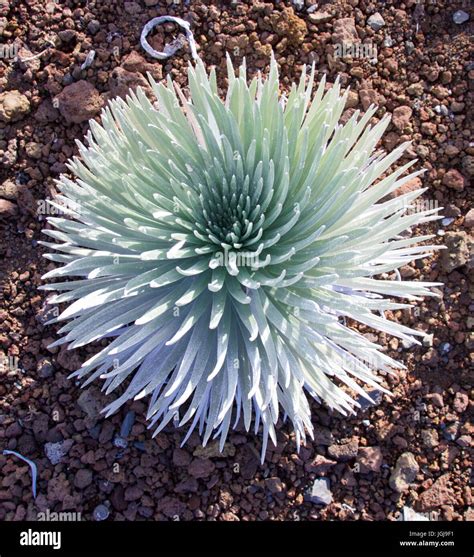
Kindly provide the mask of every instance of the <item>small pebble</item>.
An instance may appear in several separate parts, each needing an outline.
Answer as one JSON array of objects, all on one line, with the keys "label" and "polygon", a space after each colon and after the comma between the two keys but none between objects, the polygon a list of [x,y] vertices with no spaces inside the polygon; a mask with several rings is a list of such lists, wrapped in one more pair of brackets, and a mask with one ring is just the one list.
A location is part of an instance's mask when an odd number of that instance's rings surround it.
[{"label": "small pebble", "polygon": [[101,428],[101,424],[97,424],[89,430],[89,432],[90,436],[94,439],[98,439],[99,437]]},{"label": "small pebble", "polygon": [[449,353],[452,347],[451,347],[450,343],[446,342],[445,342],[441,344],[439,348],[440,353],[445,354]]},{"label": "small pebble", "polygon": [[459,25],[469,20],[470,18],[469,14],[462,10],[457,10],[453,15],[453,22],[458,25]]},{"label": "small pebble", "polygon": [[98,504],[100,505],[96,506],[93,512],[93,516],[95,521],[102,521],[106,520],[109,516],[110,512],[107,506],[103,504]]},{"label": "small pebble", "polygon": [[49,442],[44,445],[44,450],[47,457],[53,466],[61,462],[63,458],[67,455],[73,443],[73,440],[65,440],[54,443]]},{"label": "small pebble", "polygon": [[63,78],[62,80],[62,84],[65,86],[70,85],[72,84],[74,80],[72,75],[70,73],[66,73]]},{"label": "small pebble", "polygon": [[126,440],[119,436],[116,436],[113,442],[115,447],[123,449],[127,448],[128,444],[128,443]]},{"label": "small pebble", "polygon": [[446,116],[450,113],[449,112],[448,108],[444,105],[438,105],[434,107],[435,112],[444,116]]},{"label": "small pebble", "polygon": [[444,226],[448,226],[453,223],[455,219],[453,218],[445,218],[441,220],[441,224]]},{"label": "small pebble", "polygon": [[407,54],[411,54],[415,50],[415,46],[413,42],[411,41],[407,41],[405,42],[405,46],[407,53]]},{"label": "small pebble", "polygon": [[448,441],[455,441],[458,434],[458,432],[459,424],[456,422],[454,423],[444,427],[441,426],[443,437]]},{"label": "small pebble", "polygon": [[304,0],[292,0],[292,3],[295,8],[295,9],[300,10],[303,8],[304,4]]},{"label": "small pebble", "polygon": [[367,21],[368,25],[375,31],[377,31],[381,29],[385,24],[385,22],[383,18],[380,13],[377,12],[369,17]]},{"label": "small pebble", "polygon": [[100,22],[97,20],[94,19],[90,21],[87,26],[87,30],[91,35],[95,35],[100,29]]},{"label": "small pebble", "polygon": [[52,376],[54,372],[54,368],[53,366],[49,360],[44,359],[39,362],[39,363],[37,367],[38,374],[42,379],[46,379]]},{"label": "small pebble", "polygon": [[328,478],[319,478],[315,479],[311,488],[305,495],[305,499],[310,502],[317,505],[323,505],[325,506],[331,503],[333,499],[332,493],[330,489],[330,482]]},{"label": "small pebble", "polygon": [[403,511],[400,515],[400,516],[399,520],[406,521],[429,521],[429,518],[416,512],[411,508],[407,506],[403,507]]}]

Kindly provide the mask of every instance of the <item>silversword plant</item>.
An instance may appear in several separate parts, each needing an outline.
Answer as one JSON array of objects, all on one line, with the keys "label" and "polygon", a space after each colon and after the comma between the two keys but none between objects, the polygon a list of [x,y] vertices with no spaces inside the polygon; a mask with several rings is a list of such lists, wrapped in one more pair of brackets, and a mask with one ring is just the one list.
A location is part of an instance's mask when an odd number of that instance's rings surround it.
[{"label": "silversword plant", "polygon": [[402,177],[415,161],[408,162],[390,173],[389,168],[406,151],[407,143],[386,154],[374,150],[390,120],[387,116],[371,127],[376,108],[371,106],[362,116],[357,112],[343,125],[338,124],[347,99],[338,82],[328,89],[323,77],[313,96],[314,68],[285,96],[280,94],[276,62],[272,59],[268,78],[255,77],[248,85],[244,64],[237,75],[228,59],[228,88],[225,101],[220,100],[214,70],[208,75],[201,60],[189,68],[189,100],[169,77],[166,85],[151,83],[157,100],[154,105],[139,88],[125,100],[113,100],[103,112],[101,125],[91,120],[86,146],[79,144],[80,156],[68,164],[76,179],[61,176],[57,202],[64,212],[70,199],[80,204],[80,213],[68,208],[68,218],[48,218],[53,228],[44,231],[57,242],[43,244],[60,252],[46,257],[63,265],[47,273],[44,278],[68,278],[42,288],[60,292],[49,301],[70,304],[53,322],[68,322],[59,330],[64,336],[54,344],[74,349],[111,336],[113,340],[72,374],[88,383],[100,378],[108,394],[121,386],[120,396],[105,409],[108,416],[129,400],[151,395],[148,418],[157,433],[171,421],[192,431],[198,427],[204,443],[217,436],[222,447],[230,430],[241,418],[246,429],[262,430],[262,459],[269,437],[275,442],[275,427],[279,416],[291,419],[298,444],[313,432],[307,394],[344,414],[355,411],[354,393],[371,400],[362,386],[384,390],[375,369],[391,373],[401,366],[349,324],[355,321],[413,343],[422,333],[387,319],[385,312],[411,306],[390,299],[420,300],[435,283],[400,281],[397,268],[425,255],[437,246],[416,244],[432,236],[415,237],[400,233],[437,218],[437,209],[409,213],[410,204],[425,190],[419,189],[387,201],[386,196],[422,172],[414,172]]}]

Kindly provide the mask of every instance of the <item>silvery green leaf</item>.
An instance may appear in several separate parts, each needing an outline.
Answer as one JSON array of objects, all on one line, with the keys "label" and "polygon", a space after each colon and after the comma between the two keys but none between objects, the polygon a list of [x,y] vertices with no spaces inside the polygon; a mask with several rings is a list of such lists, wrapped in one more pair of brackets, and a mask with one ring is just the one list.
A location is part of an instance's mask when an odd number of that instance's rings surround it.
[{"label": "silvery green leaf", "polygon": [[441,247],[434,244],[418,245],[434,236],[399,236],[403,231],[438,218],[436,209],[411,211],[423,188],[391,199],[387,196],[424,171],[407,173],[414,160],[389,171],[409,147],[403,143],[387,155],[375,149],[390,121],[387,116],[371,126],[377,107],[354,113],[344,125],[338,123],[346,103],[339,81],[328,87],[324,76],[313,95],[314,68],[291,88],[287,98],[280,95],[277,64],[272,56],[268,78],[256,77],[247,85],[245,63],[237,76],[228,56],[228,90],[224,101],[219,98],[215,73],[208,74],[200,59],[188,71],[189,97],[169,77],[164,84],[150,83],[158,102],[152,103],[140,88],[125,100],[112,100],[103,112],[101,124],[91,121],[86,144],[78,142],[79,155],[67,164],[75,179],[62,176],[58,182],[60,194],[51,204],[65,216],[49,218],[46,233],[54,241],[42,245],[59,253],[45,255],[59,265],[43,277],[62,281],[41,287],[59,292],[48,302],[70,304],[50,322],[63,322],[55,345],[68,344],[70,349],[108,339],[73,375],[87,383],[101,379],[108,394],[122,385],[121,395],[105,409],[108,416],[130,399],[151,398],[147,417],[157,433],[172,421],[188,429],[184,442],[196,428],[204,440],[220,437],[221,450],[230,429],[242,421],[246,430],[261,431],[263,460],[268,439],[277,440],[275,427],[281,416],[290,418],[298,444],[313,434],[308,396],[346,415],[359,407],[351,393],[370,399],[363,385],[387,392],[377,371],[392,373],[403,367],[345,321],[356,322],[413,343],[422,333],[386,318],[384,312],[408,308],[439,283],[401,281],[380,277]]}]

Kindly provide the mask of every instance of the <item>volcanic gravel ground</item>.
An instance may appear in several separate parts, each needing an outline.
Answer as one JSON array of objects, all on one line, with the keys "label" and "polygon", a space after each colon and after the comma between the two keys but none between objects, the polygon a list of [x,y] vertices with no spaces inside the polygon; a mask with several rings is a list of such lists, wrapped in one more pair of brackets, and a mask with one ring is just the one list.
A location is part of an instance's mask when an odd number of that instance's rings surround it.
[{"label": "volcanic gravel ground", "polygon": [[[472,272],[471,231],[474,221],[468,183],[474,171],[474,150],[469,123],[474,67],[469,61],[470,20],[466,22],[467,2],[363,1],[306,2],[301,10],[290,2],[192,2],[145,0],[136,2],[68,0],[58,3],[41,0],[0,0],[0,41],[18,49],[19,61],[0,58],[0,243],[2,299],[0,309],[0,355],[7,358],[0,370],[0,449],[15,450],[34,461],[38,468],[38,497],[33,499],[29,466],[11,455],[0,455],[0,520],[36,519],[39,512],[78,512],[84,520],[250,520],[285,519],[392,520],[417,511],[433,519],[472,520],[474,516],[469,478],[473,427],[469,420],[474,338],[468,274]],[[380,147],[390,149],[409,138],[414,143],[400,164],[416,156],[428,172],[404,187],[427,186],[423,201],[443,207],[444,220],[416,232],[432,231],[449,250],[401,269],[404,278],[444,282],[439,298],[423,301],[414,312],[398,311],[392,318],[433,334],[419,347],[409,347],[398,341],[360,326],[363,333],[387,347],[387,354],[402,361],[408,369],[385,383],[393,394],[375,397],[375,403],[350,418],[329,412],[314,402],[315,439],[297,452],[289,424],[279,424],[279,448],[270,448],[264,465],[259,465],[260,439],[241,429],[231,434],[221,456],[213,443],[203,450],[194,434],[184,448],[179,448],[184,432],[170,427],[153,439],[144,422],[145,402],[133,402],[107,421],[99,413],[104,398],[96,386],[83,390],[67,377],[87,356],[88,349],[70,352],[46,347],[55,339],[55,327],[43,325],[52,312],[38,288],[41,275],[50,268],[38,243],[45,223],[45,200],[54,194],[54,183],[88,129],[87,118],[96,117],[106,100],[139,85],[147,87],[146,71],[158,80],[170,73],[177,82],[186,87],[185,70],[191,55],[186,47],[164,63],[147,57],[139,45],[140,30],[149,19],[165,13],[189,20],[202,58],[208,66],[216,65],[220,87],[225,87],[225,51],[230,52],[237,64],[245,55],[250,76],[267,70],[272,47],[279,65],[284,89],[300,76],[302,65],[315,62],[319,79],[326,72],[330,83],[340,74],[343,87],[352,87],[343,119],[373,102],[378,104],[377,120],[388,111],[394,117]],[[341,41],[377,46],[377,57],[336,55]],[[177,28],[169,23],[154,32],[150,43],[158,50],[176,37]],[[80,69],[92,49],[96,54],[90,67]]]}]

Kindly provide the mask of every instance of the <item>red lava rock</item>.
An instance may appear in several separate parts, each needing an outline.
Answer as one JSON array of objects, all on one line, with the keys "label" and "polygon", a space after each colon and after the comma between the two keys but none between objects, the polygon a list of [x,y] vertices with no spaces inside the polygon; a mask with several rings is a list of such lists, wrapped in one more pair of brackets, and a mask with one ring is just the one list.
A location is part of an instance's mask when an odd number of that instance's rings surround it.
[{"label": "red lava rock", "polygon": [[447,156],[452,157],[453,157],[459,154],[460,150],[454,145],[447,145],[445,148],[445,152]]},{"label": "red lava rock", "polygon": [[444,406],[444,401],[442,395],[438,393],[431,393],[426,396],[426,397],[435,407],[439,408],[443,408]]},{"label": "red lava rock", "polygon": [[317,454],[311,463],[306,463],[305,468],[306,472],[314,472],[319,475],[324,475],[333,467],[337,464],[337,461],[329,459],[322,455]]},{"label": "red lava rock", "polygon": [[443,270],[448,273],[450,273],[456,269],[465,265],[470,261],[472,254],[472,249],[473,241],[467,233],[463,231],[448,231],[443,238],[444,242],[443,242],[447,249],[443,250],[439,260]]},{"label": "red lava rock", "polygon": [[313,435],[314,433],[314,441],[315,445],[319,445],[328,446],[333,443],[334,439],[332,432],[327,428],[319,425],[315,425]]},{"label": "red lava rock", "polygon": [[408,447],[408,442],[404,438],[399,435],[395,435],[392,441],[393,443],[397,448],[404,449]]},{"label": "red lava rock", "polygon": [[185,509],[185,505],[177,498],[169,496],[166,496],[158,502],[157,506],[157,510],[162,513],[166,516],[170,518],[180,517]]},{"label": "red lava rock", "polygon": [[360,473],[365,473],[372,472],[379,473],[381,467],[383,459],[382,453],[380,447],[364,447],[359,449],[356,462],[359,464],[359,469]]},{"label": "red lava rock", "polygon": [[419,177],[415,177],[407,181],[407,182],[386,197],[391,198],[398,197],[407,193],[420,189],[422,186],[422,182]]},{"label": "red lava rock", "polygon": [[102,393],[97,389],[93,387],[90,387],[85,390],[81,392],[77,401],[78,406],[87,414],[88,418],[92,420],[96,420],[100,416],[100,412],[104,405],[103,405],[101,401]]},{"label": "red lava rock", "polygon": [[142,8],[138,3],[133,1],[129,1],[124,3],[124,8],[127,13],[133,16],[137,15],[137,14],[141,13],[142,9]]},{"label": "red lava rock", "polygon": [[451,487],[449,486],[450,474],[444,474],[435,481],[432,486],[423,492],[419,497],[416,504],[418,510],[423,512],[432,509],[440,507],[443,505],[456,504],[456,498]]},{"label": "red lava rock", "polygon": [[141,498],[143,494],[143,489],[137,485],[132,485],[134,486],[127,487],[125,490],[124,497],[126,501],[133,501],[137,500]]},{"label": "red lava rock", "polygon": [[10,2],[7,0],[0,0],[0,16],[2,16],[3,17],[8,15],[10,10]]},{"label": "red lava rock", "polygon": [[163,450],[165,451],[169,448],[170,444],[170,442],[167,435],[163,433],[160,433],[154,437],[157,445]]},{"label": "red lava rock", "polygon": [[345,108],[354,108],[358,106],[359,102],[359,96],[357,92],[353,90],[349,91],[346,103]]},{"label": "red lava rock", "polygon": [[7,218],[15,216],[17,213],[18,208],[16,204],[12,202],[5,199],[0,199],[0,217]]},{"label": "red lava rock", "polygon": [[173,452],[173,463],[177,466],[188,466],[192,459],[191,455],[185,450],[181,448],[176,448]]},{"label": "red lava rock", "polygon": [[377,92],[373,89],[359,89],[359,95],[362,106],[365,112],[372,104],[378,104],[379,96]]},{"label": "red lava rock", "polygon": [[470,209],[464,218],[464,226],[468,228],[470,228],[474,227],[474,209]]},{"label": "red lava rock", "polygon": [[456,441],[457,444],[462,447],[471,447],[472,445],[472,437],[469,435],[461,435]]},{"label": "red lava rock", "polygon": [[102,426],[99,436],[99,440],[98,438],[100,444],[104,444],[107,443],[112,440],[114,433],[115,429],[113,424],[109,421],[105,420]]},{"label": "red lava rock", "polygon": [[8,426],[5,432],[5,437],[10,438],[14,438],[19,437],[22,433],[22,429],[21,425],[17,422],[14,422]]},{"label": "red lava rock", "polygon": [[205,447],[199,446],[195,448],[193,452],[193,456],[204,458],[224,458],[235,455],[235,448],[233,444],[226,442],[221,452],[220,448],[220,444],[218,440],[216,440],[207,444]]},{"label": "red lava rock", "polygon": [[85,80],[81,80],[65,87],[55,98],[55,102],[61,114],[68,123],[81,123],[90,119],[97,115],[100,111],[104,103],[102,98],[96,88],[91,84]]},{"label": "red lava rock", "polygon": [[76,473],[74,480],[74,485],[79,489],[84,489],[92,483],[93,477],[92,471],[88,469],[79,469]]},{"label": "red lava rock", "polygon": [[46,99],[40,104],[34,116],[37,121],[41,123],[45,123],[54,122],[59,116],[59,111],[54,107],[52,102],[50,99]]},{"label": "red lava rock", "polygon": [[196,458],[190,463],[188,467],[188,471],[190,475],[196,478],[205,478],[210,476],[215,469],[215,465],[211,460],[205,459]]},{"label": "red lava rock", "polygon": [[437,132],[436,124],[435,124],[431,122],[423,122],[421,125],[421,131],[424,135],[431,136],[435,136]]},{"label": "red lava rock", "polygon": [[451,169],[444,175],[443,180],[443,184],[449,188],[453,189],[456,191],[462,191],[465,186],[465,180],[463,176],[459,171],[455,169]]},{"label": "red lava rock", "polygon": [[138,509],[138,504],[134,502],[130,503],[129,503],[126,509],[124,509],[123,514],[126,519],[131,522],[135,521]]},{"label": "red lava rock", "polygon": [[473,177],[474,175],[474,155],[468,155],[463,157],[462,161],[462,165],[463,169],[465,172],[469,177]]},{"label": "red lava rock", "polygon": [[459,413],[463,413],[468,407],[469,403],[469,399],[467,395],[465,393],[457,392],[454,398],[453,406],[455,411]]},{"label": "red lava rock", "polygon": [[184,479],[175,486],[174,491],[177,493],[196,493],[199,488],[199,484],[196,478],[192,477]]},{"label": "red lava rock", "polygon": [[270,21],[275,32],[286,39],[288,44],[297,46],[303,41],[307,31],[306,22],[295,14],[293,8],[289,7],[290,8],[283,8],[282,12],[274,11],[270,16]]},{"label": "red lava rock", "polygon": [[20,120],[30,111],[30,103],[27,97],[16,90],[0,93],[0,121],[8,123]]},{"label": "red lava rock", "polygon": [[19,186],[17,192],[17,201],[19,207],[23,213],[28,213],[33,216],[36,217],[37,202],[32,194],[26,186]]},{"label": "red lava rock", "polygon": [[63,346],[57,356],[56,361],[60,366],[68,371],[75,371],[81,366],[82,362],[81,357],[77,351],[71,350],[67,350],[67,348]]},{"label": "red lava rock", "polygon": [[444,469],[452,469],[453,463],[458,457],[460,453],[460,449],[450,444],[445,451],[441,455],[441,467]]},{"label": "red lava rock", "polygon": [[18,446],[17,451],[21,454],[25,456],[29,456],[34,454],[37,450],[37,444],[35,438],[31,435],[23,433],[18,440]]},{"label": "red lava rock", "polygon": [[248,480],[254,478],[255,475],[259,466],[259,461],[255,457],[249,459],[240,466],[240,474],[244,480]]},{"label": "red lava rock", "polygon": [[240,521],[239,517],[233,513],[229,511],[222,514],[222,520],[227,521]]},{"label": "red lava rock", "polygon": [[392,119],[393,124],[397,129],[402,130],[409,124],[412,116],[412,109],[407,106],[401,106],[396,108],[393,112]]},{"label": "red lava rock", "polygon": [[265,488],[269,490],[271,493],[275,494],[279,494],[283,492],[286,488],[286,485],[277,477],[273,477],[269,478],[266,478],[264,481]]},{"label": "red lava rock", "polygon": [[413,454],[409,452],[404,453],[397,459],[396,464],[389,479],[389,485],[395,492],[401,493],[409,489],[410,486],[414,481],[419,470],[419,466]]},{"label": "red lava rock", "polygon": [[50,420],[49,416],[43,412],[39,412],[35,414],[34,419],[32,425],[32,429],[36,440],[40,442],[45,442],[46,438],[49,428]]},{"label": "red lava rock", "polygon": [[357,480],[353,471],[349,468],[347,468],[342,476],[341,481],[341,485],[345,486],[346,487],[355,487],[357,484]]},{"label": "red lava rock", "polygon": [[70,485],[68,482],[64,473],[62,473],[57,476],[50,479],[48,483],[47,492],[47,498],[49,502],[63,501],[70,493]]},{"label": "red lava rock", "polygon": [[6,179],[0,186],[0,198],[5,199],[12,201],[16,200],[18,193],[18,186],[14,181]]},{"label": "red lava rock", "polygon": [[227,489],[224,489],[220,491],[219,498],[219,504],[222,509],[226,509],[230,508],[234,500],[234,499],[232,495]]},{"label": "red lava rock", "polygon": [[118,96],[125,99],[128,94],[129,96],[130,90],[135,90],[141,86],[150,97],[151,93],[151,88],[148,82],[141,73],[128,71],[120,67],[116,67],[113,71],[109,80],[109,87],[111,99]]},{"label": "red lava rock", "polygon": [[122,485],[118,484],[113,489],[110,496],[110,500],[114,509],[120,512],[124,511],[128,505],[124,497],[124,489]]},{"label": "red lava rock", "polygon": [[336,461],[343,462],[347,461],[356,457],[358,452],[358,446],[359,444],[357,438],[347,443],[339,445],[335,444],[328,447],[328,453],[330,457],[335,459]]},{"label": "red lava rock", "polygon": [[347,18],[340,18],[335,20],[333,26],[332,42],[335,44],[346,44],[351,45],[355,44],[360,43],[360,39],[355,26],[355,22],[354,18],[351,17]]},{"label": "red lava rock", "polygon": [[432,429],[425,429],[427,430],[422,430],[421,434],[421,438],[424,446],[431,449],[439,445],[439,438],[438,433],[436,430]]},{"label": "red lava rock", "polygon": [[309,21],[314,24],[318,24],[325,23],[331,20],[334,16],[331,14],[327,12],[322,11],[319,11],[311,13],[308,16]]},{"label": "red lava rock", "polygon": [[160,64],[156,62],[149,62],[141,55],[137,51],[133,51],[125,57],[121,63],[121,67],[125,70],[132,73],[137,72],[144,74],[149,73],[153,76],[154,79],[158,81],[162,79],[162,68]]}]

